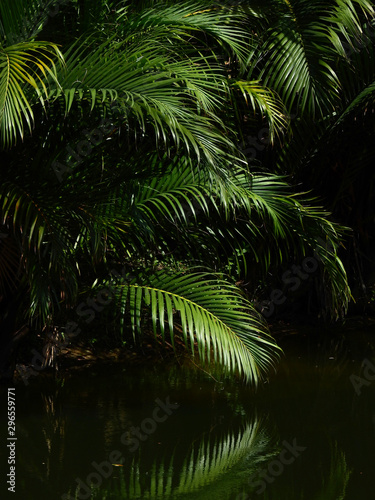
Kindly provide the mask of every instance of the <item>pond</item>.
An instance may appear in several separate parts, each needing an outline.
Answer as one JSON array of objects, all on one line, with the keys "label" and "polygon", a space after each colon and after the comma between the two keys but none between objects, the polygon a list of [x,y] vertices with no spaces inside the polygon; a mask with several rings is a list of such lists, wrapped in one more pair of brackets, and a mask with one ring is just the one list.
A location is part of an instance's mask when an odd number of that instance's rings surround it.
[{"label": "pond", "polygon": [[[16,384],[16,493],[6,492],[1,498],[33,500],[86,499],[266,500],[355,500],[373,498],[375,486],[375,361],[373,354],[375,332],[358,330],[313,337],[300,333],[286,336],[282,341],[285,354],[276,373],[258,390],[227,379],[220,382],[196,367],[167,362],[135,367],[118,364],[97,366],[53,379],[40,374],[27,385]],[[6,463],[6,435],[2,425],[2,488],[10,468]],[[1,411],[6,422],[3,403]],[[3,390],[2,401],[7,398]]]}]

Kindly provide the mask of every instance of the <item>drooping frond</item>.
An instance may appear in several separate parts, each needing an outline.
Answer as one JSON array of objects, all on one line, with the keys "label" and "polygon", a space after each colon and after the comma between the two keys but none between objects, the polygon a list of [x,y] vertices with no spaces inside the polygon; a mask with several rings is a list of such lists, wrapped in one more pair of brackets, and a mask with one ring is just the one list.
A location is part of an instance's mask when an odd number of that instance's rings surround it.
[{"label": "drooping frond", "polygon": [[276,137],[284,133],[288,123],[285,113],[284,107],[281,101],[275,93],[261,85],[259,81],[253,81],[235,80],[232,85],[234,88],[238,87],[245,99],[250,109],[254,113],[258,111],[267,119],[269,130],[269,140],[271,145]]},{"label": "drooping frond", "polygon": [[[193,245],[200,241],[206,253],[214,255],[216,250],[218,255],[223,252],[231,262],[235,260],[237,269],[247,269],[249,259],[260,264],[265,273],[272,261],[281,263],[290,259],[292,251],[296,257],[316,253],[328,277],[327,283],[331,288],[332,312],[335,316],[342,306],[345,311],[350,296],[350,292],[345,271],[341,261],[337,254],[341,237],[348,230],[329,220],[329,213],[317,205],[317,201],[302,194],[295,194],[284,178],[276,175],[254,174],[250,176],[244,171],[234,171],[232,176],[228,176],[227,190],[223,184],[212,182],[209,176],[199,175],[199,171],[193,172],[188,164],[177,163],[163,175],[157,176],[135,190],[134,207],[141,215],[137,220],[150,227],[164,219],[166,223],[173,224],[182,229],[176,233],[177,242],[183,239],[183,227],[194,222],[189,234],[194,234]],[[161,242],[164,232],[159,229],[155,234],[155,240]],[[189,237],[184,243],[185,248],[189,249]]]},{"label": "drooping frond", "polygon": [[278,92],[288,110],[299,109],[301,114],[306,112],[311,116],[319,117],[328,112],[332,112],[339,101],[339,92],[341,85],[336,66],[338,45],[346,38],[351,41],[361,29],[357,14],[357,8],[367,15],[373,14],[373,6],[366,0],[351,1],[347,0],[329,2],[312,2],[305,0],[294,2],[285,2],[276,0],[264,7],[269,14],[259,47],[258,59],[254,59],[251,75],[258,75],[263,84]]},{"label": "drooping frond", "polygon": [[134,335],[141,335],[144,319],[143,310],[147,308],[151,317],[155,337],[159,334],[165,339],[167,329],[172,343],[176,334],[176,323],[181,325],[180,333],[186,346],[193,354],[197,351],[202,362],[213,360],[223,366],[225,370],[231,373],[237,372],[247,380],[256,384],[274,364],[278,357],[278,349],[274,341],[269,335],[266,327],[260,319],[259,315],[248,300],[243,297],[238,288],[223,280],[206,274],[194,273],[182,275],[176,275],[160,272],[143,279],[148,284],[140,284],[124,282],[116,285],[115,291],[122,313],[128,311]]},{"label": "drooping frond", "polygon": [[0,141],[3,148],[10,146],[15,142],[18,135],[23,139],[24,133],[24,121],[31,132],[34,119],[34,114],[32,108],[33,104],[38,101],[45,107],[45,100],[48,99],[49,91],[46,84],[47,76],[56,83],[56,62],[63,59],[56,44],[45,42],[28,42],[6,47],[0,47]]},{"label": "drooping frond", "polygon": [[[127,6],[118,10],[120,29],[122,22],[126,18],[126,32],[136,36],[141,32],[148,32],[157,34],[157,42],[176,39],[181,43],[182,39],[190,44],[192,40],[199,40],[200,44],[205,44],[211,50],[212,42],[216,42],[224,52],[231,51],[243,65],[248,53],[248,32],[244,29],[243,24],[245,17],[241,12],[234,12],[228,11],[227,7],[213,4],[210,5],[190,1],[173,5],[164,5],[163,9],[150,7],[143,9],[141,13],[133,15],[129,15]],[[205,34],[204,39],[199,35]]]},{"label": "drooping frond", "polygon": [[0,3],[0,40],[2,45],[9,46],[28,41],[34,38],[40,31],[49,16],[53,16],[62,0],[47,0],[42,2],[39,0],[2,0]]}]

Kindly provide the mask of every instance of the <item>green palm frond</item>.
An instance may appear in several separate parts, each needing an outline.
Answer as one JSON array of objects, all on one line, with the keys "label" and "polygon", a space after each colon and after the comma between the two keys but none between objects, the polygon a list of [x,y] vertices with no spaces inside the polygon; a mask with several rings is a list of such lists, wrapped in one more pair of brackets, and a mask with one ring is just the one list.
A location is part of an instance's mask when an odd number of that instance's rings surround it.
[{"label": "green palm frond", "polygon": [[[34,41],[58,25],[58,18],[40,33],[45,21],[44,7],[57,4],[32,0],[4,1],[0,8],[0,125],[1,144],[0,221],[20,248],[22,272],[31,303],[25,308],[43,321],[50,317],[56,304],[75,303],[80,283],[84,289],[98,270],[108,276],[109,265],[123,263],[135,274],[135,268],[150,269],[149,275],[130,283],[124,282],[116,288],[121,313],[128,312],[135,336],[142,330],[149,316],[155,334],[175,336],[178,323],[185,345],[207,362],[212,359],[255,383],[277,359],[277,348],[250,303],[233,286],[215,276],[202,274],[170,275],[162,270],[187,268],[237,271],[238,282],[262,279],[282,261],[313,254],[319,261],[320,284],[334,313],[346,305],[350,294],[344,269],[338,254],[345,229],[331,222],[329,214],[302,193],[297,195],[284,177],[263,173],[268,171],[297,172],[325,132],[347,106],[337,130],[353,112],[373,103],[373,88],[369,83],[357,100],[349,78],[356,65],[362,66],[361,75],[371,75],[371,64],[357,57],[348,62],[342,49],[362,34],[364,21],[369,22],[370,8],[368,0],[323,2],[270,0],[265,7],[257,2],[250,7],[220,7],[211,2],[153,2],[75,1],[64,7],[56,40],[62,43],[62,56],[56,43]],[[254,124],[266,125],[272,143],[256,160],[262,173],[253,172],[236,141],[245,132],[253,133]],[[20,31],[22,13],[32,23],[23,43],[10,45],[12,29]],[[295,138],[290,140],[286,112],[299,112],[298,118],[291,126]],[[67,164],[63,178],[55,179],[53,164]],[[68,25],[72,27],[73,43],[63,32]],[[104,119],[112,127],[98,129]],[[27,140],[11,149],[19,137]]]},{"label": "green palm frond", "polygon": [[215,214],[221,214],[224,220],[231,221],[238,215],[247,216],[248,222],[252,227],[254,234],[259,234],[259,230],[256,225],[259,220],[269,219],[272,223],[273,231],[276,239],[280,236],[284,238],[290,232],[291,222],[298,223],[303,208],[297,200],[290,187],[282,176],[255,174],[249,175],[245,170],[237,168],[230,173],[225,180],[219,179],[215,182],[207,173],[201,173],[197,168],[193,169],[183,157],[178,160],[162,175],[154,177],[150,182],[140,185],[134,200],[134,206],[156,220],[161,216],[182,222],[186,219],[186,208],[190,209],[191,214],[195,219],[197,212],[209,217]]},{"label": "green palm frond", "polygon": [[[199,240],[205,253],[211,255],[214,260],[224,251],[229,261],[235,261],[236,272],[245,271],[249,264],[249,256],[254,262],[261,263],[264,275],[272,262],[289,260],[293,251],[296,258],[314,252],[319,258],[325,271],[329,277],[328,282],[332,288],[332,312],[335,316],[341,305],[345,309],[350,296],[350,292],[345,271],[337,254],[340,239],[348,230],[329,221],[329,213],[316,204],[316,200],[304,197],[301,193],[295,194],[284,178],[280,176],[259,174],[248,175],[242,171],[233,171],[233,177],[228,176],[226,187],[223,183],[213,183],[208,176],[204,176],[190,169],[188,165],[177,161],[173,167],[164,174],[139,187],[134,198],[134,209],[143,214],[140,220],[149,225],[158,227],[160,220],[168,221],[178,227],[178,241],[184,241],[184,248],[188,250],[190,241],[196,249]],[[190,236],[184,240],[183,229],[192,219],[195,227],[190,229]],[[155,231],[155,238],[160,239],[163,233],[160,228]],[[200,224],[196,225],[198,215]],[[196,236],[191,241],[191,234]]]},{"label": "green palm frond", "polygon": [[375,80],[368,85],[359,93],[355,97],[347,106],[332,125],[332,129],[338,129],[342,128],[343,121],[347,119],[350,115],[354,116],[359,113],[365,113],[367,109],[373,107],[375,103]]},{"label": "green palm frond", "polygon": [[325,20],[330,22],[332,26],[330,30],[331,38],[333,44],[338,54],[345,58],[348,58],[346,47],[355,50],[357,40],[365,41],[362,22],[374,17],[375,12],[373,2],[366,0],[341,0],[331,4],[330,12]]},{"label": "green palm frond", "polygon": [[[162,39],[173,40],[189,40],[189,44],[193,40],[199,39],[200,44],[204,43],[211,50],[213,40],[226,52],[231,51],[242,64],[246,60],[248,51],[248,33],[241,25],[246,17],[240,12],[230,12],[225,6],[211,5],[195,2],[184,2],[174,5],[164,5],[161,10],[160,7],[143,9],[141,13],[133,16],[128,15],[128,7],[124,7],[118,10],[120,25],[124,17],[126,20],[126,32],[136,35],[143,31],[158,32],[157,40],[159,44]],[[199,34],[205,33],[205,41]]]},{"label": "green palm frond", "polygon": [[3,149],[15,142],[18,135],[23,139],[24,133],[24,120],[31,132],[34,116],[32,107],[38,100],[44,108],[49,94],[46,83],[47,77],[56,82],[56,62],[62,62],[61,53],[55,44],[47,42],[27,42],[3,48],[0,45],[0,138]]},{"label": "green palm frond", "polygon": [[54,200],[46,193],[42,193],[35,188],[35,186],[29,185],[28,191],[15,182],[7,181],[0,188],[0,198],[2,202],[0,206],[0,214],[2,223],[7,225],[15,233],[22,237],[24,251],[34,253],[40,256],[43,251],[46,255],[46,243],[48,239],[50,246],[48,254],[50,261],[50,266],[54,266],[54,259],[64,258],[73,242],[70,238],[69,232],[66,225],[66,214],[61,211],[58,200]]},{"label": "green palm frond", "polygon": [[278,347],[269,335],[266,327],[249,301],[247,301],[235,286],[221,279],[213,277],[206,273],[190,273],[182,276],[160,272],[144,278],[146,285],[124,282],[116,286],[116,296],[123,315],[128,310],[134,335],[141,334],[145,307],[150,311],[153,331],[164,340],[168,329],[172,344],[174,344],[176,313],[178,313],[177,323],[181,325],[181,335],[186,347],[193,354],[198,350],[199,357],[202,362],[213,360],[223,366],[225,370],[231,373],[237,372],[247,380],[256,384],[275,363],[278,358]]},{"label": "green palm frond", "polygon": [[0,3],[0,40],[3,39],[2,45],[10,46],[19,43],[28,41],[36,37],[43,27],[44,24],[50,15],[54,15],[57,6],[66,0],[17,0],[16,2],[12,0],[2,0]]},{"label": "green palm frond", "polygon": [[[317,200],[313,198],[306,198],[303,193],[293,194],[289,185],[285,181],[284,177],[258,174],[253,176],[250,187],[246,178],[237,177],[238,184],[242,184],[245,195],[252,210],[249,214],[254,225],[263,223],[262,237],[267,239],[267,250],[272,253],[272,241],[274,241],[281,262],[290,258],[290,251],[295,252],[295,256],[305,256],[313,252],[315,257],[321,262],[323,272],[328,278],[325,283],[328,304],[327,309],[333,317],[339,317],[346,311],[351,294],[346,273],[342,262],[338,255],[338,250],[342,246],[341,242],[344,235],[348,234],[349,228],[330,221],[330,213],[316,204]],[[261,260],[267,264],[267,257]],[[280,241],[283,241],[283,245],[280,249]],[[256,257],[258,252],[254,252]]]},{"label": "green palm frond", "polygon": [[24,279],[28,281],[31,305],[26,308],[29,316],[36,316],[42,324],[59,302],[70,303],[76,299],[82,255],[94,263],[102,259],[108,250],[116,242],[120,249],[121,239],[128,225],[122,212],[121,217],[116,207],[111,204],[108,193],[102,194],[98,185],[95,194],[95,204],[90,203],[90,193],[86,193],[85,199],[71,193],[69,184],[62,192],[57,189],[48,189],[48,183],[33,179],[25,172],[24,185],[20,180],[3,182],[0,186],[0,222],[12,236],[18,249],[18,264],[22,272]]},{"label": "green palm frond", "polygon": [[238,81],[233,81],[232,86],[239,88],[247,103],[254,112],[259,110],[261,114],[267,118],[269,129],[269,139],[272,144],[275,137],[280,136],[285,130],[288,124],[283,104],[282,102],[275,93],[261,85],[259,81],[252,81],[236,80]]},{"label": "green palm frond", "polygon": [[[344,45],[355,50],[359,39],[367,45],[364,27],[374,15],[374,4],[366,0],[338,0],[330,2],[310,2],[302,0],[293,3],[276,0],[263,9],[267,12],[264,22],[265,31],[261,38],[263,42],[259,46],[259,59],[254,59],[253,68],[260,69],[259,76],[264,84],[278,92],[288,109],[298,109],[300,114],[308,113],[315,118],[331,113],[339,104],[339,99],[343,84],[343,73],[337,63],[339,54],[342,58],[342,62],[347,69],[352,65]],[[349,85],[355,85],[355,79],[352,72],[352,78],[344,77],[350,81]],[[263,58],[264,54],[268,54],[264,62]],[[367,64],[366,58],[362,64]]]},{"label": "green palm frond", "polygon": [[340,225],[329,220],[330,213],[316,205],[316,198],[306,198],[300,194],[290,194],[288,186],[282,178],[273,176],[254,177],[251,192],[254,202],[259,204],[259,209],[264,212],[264,217],[270,218],[277,236],[276,243],[280,235],[284,240],[284,249],[291,248],[297,249],[295,238],[296,234],[300,255],[305,255],[312,251],[322,264],[324,272],[329,278],[326,284],[330,305],[328,308],[333,316],[337,318],[346,311],[351,294],[346,273],[342,262],[338,255],[338,250],[342,244],[342,237],[348,233],[349,228]]},{"label": "green palm frond", "polygon": [[[315,67],[312,67],[311,56],[305,47],[312,41],[303,39],[303,33],[299,33],[293,25],[289,32],[284,28],[282,32],[272,34],[261,51],[271,53],[265,64],[265,68],[261,71],[260,76],[265,85],[276,90],[280,95],[288,109],[294,109],[298,103],[302,114],[306,111],[313,116],[318,115],[333,109],[334,105],[338,98],[339,81],[332,67],[323,58],[319,58],[316,65],[314,58]],[[315,26],[309,26],[309,31],[316,33],[316,44],[322,44],[319,36],[324,37]]]},{"label": "green palm frond", "polygon": [[[147,123],[153,127],[157,143],[166,144],[169,136],[177,146],[181,142],[199,158],[202,154],[211,162],[217,163],[217,158],[228,156],[227,151],[233,149],[233,145],[220,129],[224,128],[219,119],[212,117],[212,108],[223,100],[218,97],[222,90],[215,67],[207,62],[207,58],[194,58],[176,63],[170,61],[150,44],[146,44],[141,52],[138,47],[132,47],[128,50],[120,43],[109,47],[107,42],[94,52],[90,52],[83,59],[81,46],[73,55],[68,54],[66,60],[68,71],[65,78],[60,79],[62,90],[53,93],[51,97],[63,95],[66,105],[66,112],[69,112],[75,100],[87,100],[91,108],[114,102],[119,124],[133,118],[143,134]],[[207,112],[202,114],[197,108],[197,104]],[[211,83],[208,87],[207,80]]]},{"label": "green palm frond", "polygon": [[66,215],[59,210],[58,200],[52,200],[48,193],[40,194],[31,183],[26,190],[15,182],[7,181],[0,186],[0,220],[12,235],[19,249],[19,272],[22,268],[23,280],[29,282],[30,305],[26,308],[28,316],[37,317],[41,324],[50,316],[51,312],[60,299],[58,289],[62,290],[62,295],[70,300],[77,294],[77,265],[74,256],[74,241],[73,232],[69,232],[66,222]]},{"label": "green palm frond", "polygon": [[[207,42],[205,49],[195,47],[193,39],[200,45],[204,39],[212,39],[227,46],[228,50],[244,54],[246,45],[245,31],[238,26],[242,16],[231,14],[220,8],[205,8],[192,2],[155,9],[145,9],[141,13],[121,16],[118,22],[121,35],[113,35],[101,43],[97,35],[77,40],[65,54],[68,71],[58,77],[62,88],[51,91],[50,98],[63,97],[67,114],[76,101],[87,101],[91,111],[96,107],[108,108],[110,103],[114,104],[111,110],[116,109],[118,123],[127,123],[133,119],[143,135],[147,126],[152,127],[157,143],[163,147],[171,141],[178,147],[181,142],[188,152],[193,152],[198,159],[202,156],[212,164],[223,161],[239,162],[229,154],[235,150],[227,130],[217,111],[224,106],[229,92],[224,63],[218,59],[212,46]],[[257,101],[268,109],[267,117],[271,116],[271,98],[257,90]],[[175,37],[183,50],[177,51],[172,43]],[[236,23],[228,24],[235,19]]]},{"label": "green palm frond", "polygon": [[[271,16],[269,22],[269,28],[263,35],[264,42],[259,46],[259,61],[254,60],[252,75],[255,68],[259,68],[259,76],[264,84],[278,92],[288,110],[296,109],[297,102],[301,113],[307,112],[312,116],[318,116],[333,111],[335,106],[338,102],[340,83],[336,68],[337,46],[344,30],[350,36],[358,30],[358,22],[356,10],[352,5],[356,4],[369,15],[373,9],[368,1],[352,2],[348,0],[329,3],[300,1],[294,3],[274,1],[276,16]],[[263,54],[267,54],[267,58],[263,62]]]}]

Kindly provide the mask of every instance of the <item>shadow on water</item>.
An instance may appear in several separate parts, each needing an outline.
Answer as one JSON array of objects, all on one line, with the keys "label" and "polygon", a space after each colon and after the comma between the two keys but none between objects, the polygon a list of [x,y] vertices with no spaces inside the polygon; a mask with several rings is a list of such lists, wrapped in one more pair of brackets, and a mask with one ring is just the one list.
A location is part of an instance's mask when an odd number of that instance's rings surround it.
[{"label": "shadow on water", "polygon": [[[5,497],[29,500],[114,499],[271,500],[355,500],[372,497],[374,489],[375,401],[375,381],[364,379],[362,351],[372,360],[372,339],[366,343],[367,351],[353,350],[350,335],[336,340],[310,342],[299,335],[284,341],[285,356],[277,372],[266,385],[256,391],[235,381],[218,382],[193,367],[172,365],[136,368],[119,365],[96,368],[54,380],[40,376],[27,387],[18,384],[16,391],[17,457],[16,492]],[[353,375],[367,382],[358,391]]]}]

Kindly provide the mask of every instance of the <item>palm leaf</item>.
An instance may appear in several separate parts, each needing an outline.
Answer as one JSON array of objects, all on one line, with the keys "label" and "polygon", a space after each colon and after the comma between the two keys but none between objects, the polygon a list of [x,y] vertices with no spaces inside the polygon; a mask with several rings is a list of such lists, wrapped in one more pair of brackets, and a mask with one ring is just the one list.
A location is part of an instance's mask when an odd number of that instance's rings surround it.
[{"label": "palm leaf", "polygon": [[[220,8],[203,9],[201,5],[187,2],[178,6],[143,10],[141,14],[128,14],[128,7],[117,20],[119,33],[101,42],[97,35],[76,41],[65,54],[68,71],[60,76],[61,89],[53,90],[49,96],[64,98],[67,114],[76,101],[88,101],[91,111],[96,107],[108,108],[110,102],[115,103],[118,123],[128,122],[132,117],[144,135],[146,126],[152,126],[158,145],[174,142],[177,147],[181,144],[198,158],[202,156],[212,164],[219,164],[221,160],[239,162],[229,154],[235,149],[216,111],[225,104],[229,89],[226,83],[224,65],[219,61],[211,45],[207,42],[205,48],[196,49],[193,40],[200,45],[205,38],[212,39],[238,55],[242,52],[242,60],[247,43],[243,42],[245,31],[237,25],[242,17]],[[176,51],[173,43],[177,41],[184,50]],[[233,21],[229,28],[229,20]]]},{"label": "palm leaf", "polygon": [[235,80],[232,85],[239,88],[248,104],[250,104],[251,108],[254,112],[259,109],[262,115],[267,118],[269,129],[269,139],[271,143],[274,141],[275,136],[279,136],[286,129],[287,121],[285,114],[284,107],[281,101],[275,93],[261,85],[259,81],[253,81]]},{"label": "palm leaf", "polygon": [[[272,2],[276,16],[271,14],[268,21],[269,27],[262,37],[263,41],[259,46],[259,59],[254,59],[251,74],[253,75],[256,68],[260,70],[258,74],[264,84],[278,92],[288,110],[299,108],[301,114],[306,112],[312,116],[318,117],[333,111],[338,102],[339,92],[341,85],[336,66],[337,51],[343,33],[348,39],[353,38],[360,29],[356,7],[366,15],[373,14],[373,6],[366,0],[351,1],[347,0],[326,3],[301,0],[295,3],[276,1]],[[264,54],[268,55],[264,61]]]},{"label": "palm leaf", "polygon": [[[332,287],[332,312],[335,316],[342,306],[345,311],[350,295],[350,291],[343,265],[337,254],[340,236],[348,230],[329,221],[329,213],[316,205],[316,200],[294,193],[283,177],[274,175],[254,174],[250,177],[244,171],[234,170],[233,176],[227,176],[227,182],[213,182],[208,175],[204,176],[197,171],[192,170],[186,162],[176,160],[174,164],[165,174],[154,177],[151,181],[139,186],[134,197],[134,209],[141,214],[136,216],[137,223],[134,228],[135,234],[139,234],[141,224],[151,228],[155,227],[154,240],[162,241],[163,230],[159,228],[160,221],[164,220],[178,226],[177,241],[184,241],[184,247],[187,251],[193,242],[192,252],[197,251],[199,241],[204,251],[201,257],[210,254],[213,262],[220,255],[214,250],[226,252],[228,261],[234,261],[238,273],[242,269],[247,270],[249,256],[253,257],[254,262],[261,263],[264,276],[271,262],[290,261],[291,252],[295,252],[295,260],[313,252],[318,256],[329,278],[328,282]],[[189,237],[184,239],[184,225],[189,225]],[[165,238],[171,239],[170,230],[166,229]],[[295,238],[298,234],[298,246]],[[192,228],[191,219],[195,222]],[[279,241],[283,241],[282,248]]]},{"label": "palm leaf", "polygon": [[149,7],[142,9],[142,12],[133,16],[128,15],[128,6],[118,9],[120,25],[122,20],[126,18],[126,32],[137,34],[141,31],[158,30],[158,41],[164,39],[170,40],[177,39],[180,43],[182,39],[192,40],[199,39],[200,44],[205,43],[198,34],[205,33],[206,37],[206,47],[212,47],[212,41],[216,42],[225,51],[231,51],[242,64],[246,60],[248,52],[248,34],[242,24],[245,18],[242,12],[228,11],[227,6],[210,5],[190,1],[172,5],[164,5],[162,9]]},{"label": "palm leaf", "polygon": [[[56,81],[56,59],[61,61],[62,57],[56,45],[48,42],[28,42],[4,48],[0,46],[0,131],[1,143],[4,148],[15,142],[18,135],[23,139],[24,133],[24,120],[31,132],[34,118],[32,107],[37,100],[45,107],[45,101],[48,97],[49,92],[45,82],[48,77]],[[31,97],[31,91],[35,91],[36,99]]]},{"label": "palm leaf", "polygon": [[118,124],[126,123],[133,119],[137,128],[144,135],[146,127],[152,126],[157,145],[175,143],[177,148],[181,142],[188,152],[192,151],[198,159],[203,155],[210,163],[217,164],[219,158],[229,158],[228,152],[234,149],[233,143],[223,133],[224,126],[218,117],[213,115],[213,110],[223,103],[223,79],[219,77],[219,68],[212,57],[197,57],[176,61],[162,54],[162,48],[151,45],[147,39],[141,44],[130,44],[106,41],[94,51],[87,44],[87,54],[83,51],[81,41],[66,54],[67,73],[60,78],[61,89],[50,93],[52,98],[62,97],[65,101],[67,114],[71,109],[75,101],[85,100],[93,110],[94,106],[108,109],[111,102],[116,113],[115,119]]},{"label": "palm leaf", "polygon": [[181,335],[186,346],[193,356],[197,348],[200,360],[210,362],[213,354],[214,361],[223,366],[225,370],[232,373],[237,371],[247,380],[256,384],[274,364],[278,357],[278,348],[252,305],[244,298],[236,287],[221,279],[211,277],[207,274],[193,273],[180,276],[159,272],[146,278],[147,286],[124,282],[116,287],[118,300],[121,308],[129,312],[134,336],[142,333],[142,319],[144,306],[148,308],[151,314],[152,324],[155,336],[160,332],[162,339],[165,340],[167,327],[171,341],[174,342],[175,330],[175,313],[178,312],[179,317],[178,321],[181,325]]},{"label": "palm leaf", "polygon": [[35,37],[40,32],[48,18],[49,15],[53,15],[56,10],[56,6],[60,5],[64,0],[43,0],[43,2],[39,0],[17,0],[16,2],[11,0],[3,0],[0,3],[0,35],[6,43],[9,46],[28,41]]}]

